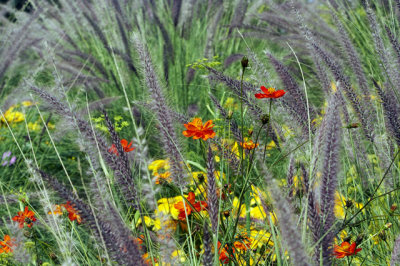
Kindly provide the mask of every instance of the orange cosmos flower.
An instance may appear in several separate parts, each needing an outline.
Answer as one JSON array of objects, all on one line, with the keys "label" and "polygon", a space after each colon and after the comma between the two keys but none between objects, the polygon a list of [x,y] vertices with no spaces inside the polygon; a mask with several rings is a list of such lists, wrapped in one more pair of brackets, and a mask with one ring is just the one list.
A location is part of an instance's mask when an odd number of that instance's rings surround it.
[{"label": "orange cosmos flower", "polygon": [[[151,257],[150,258],[149,253],[146,253],[142,255],[142,257],[146,265],[150,265],[151,266],[153,265]],[[154,261],[154,263],[158,264],[158,260],[157,259],[153,257]]]},{"label": "orange cosmos flower", "polygon": [[344,242],[340,245],[342,246],[334,245],[334,253],[333,255],[337,257],[335,258],[343,258],[347,256],[351,256],[356,254],[363,249],[359,248],[356,248],[356,244],[355,242],[351,244],[348,242]]},{"label": "orange cosmos flower", "polygon": [[3,241],[0,241],[0,246],[1,246],[0,250],[0,254],[5,253],[9,253],[13,251],[12,248],[16,244],[13,244],[13,239],[12,241],[9,235],[5,235]]},{"label": "orange cosmos flower", "polygon": [[49,211],[48,214],[58,215],[62,215],[63,214],[62,207],[61,205],[55,205],[53,211]]},{"label": "orange cosmos flower", "polygon": [[25,222],[30,229],[36,220],[36,219],[34,216],[34,212],[29,210],[28,206],[25,206],[25,208],[24,212],[20,211],[19,210],[18,215],[13,217],[12,220],[18,222],[21,229],[22,227],[23,229]]},{"label": "orange cosmos flower", "polygon": [[279,98],[283,96],[286,92],[283,90],[275,90],[275,88],[270,88],[272,87],[266,88],[265,86],[261,86],[260,89],[265,93],[259,93],[255,94],[255,97],[259,99],[266,98]]},{"label": "orange cosmos flower", "polygon": [[140,235],[140,236],[136,238],[136,240],[139,245],[143,244],[143,242],[144,238],[145,238],[143,234]]},{"label": "orange cosmos flower", "polygon": [[252,240],[248,237],[245,235],[241,235],[236,238],[240,240],[234,242],[234,247],[238,250],[245,251],[251,248]]},{"label": "orange cosmos flower", "polygon": [[248,150],[251,150],[255,148],[260,144],[256,143],[255,143],[251,140],[245,140],[245,142],[244,143],[240,142],[240,147],[241,145],[244,149]]},{"label": "orange cosmos flower", "polygon": [[193,139],[198,139],[202,138],[205,141],[210,138],[214,137],[216,133],[213,130],[214,125],[212,124],[212,120],[208,120],[203,126],[202,119],[200,118],[194,118],[193,121],[183,125],[188,129],[182,132],[185,137],[193,137]]},{"label": "orange cosmos flower", "polygon": [[[182,201],[175,204],[174,203],[174,208],[178,210],[179,214],[178,218],[183,221],[186,219],[186,215],[187,214],[188,217],[190,215],[192,211],[197,212],[198,212],[207,208],[208,206],[206,202],[204,201],[195,202],[195,195],[193,192],[189,192],[187,199],[188,202],[183,203],[185,202]],[[186,210],[186,214],[185,213],[185,209]]]},{"label": "orange cosmos flower", "polygon": [[72,221],[76,220],[79,225],[82,221],[81,216],[79,215],[77,210],[71,205],[70,201],[67,201],[67,203],[62,205],[66,210],[68,213],[68,218]]},{"label": "orange cosmos flower", "polygon": [[[121,144],[124,150],[124,152],[128,153],[129,152],[134,150],[135,148],[136,147],[131,147],[132,145],[132,140],[128,145],[128,141],[126,139],[122,139],[121,142]],[[117,149],[115,145],[116,144],[112,144],[111,148],[107,151],[114,153],[115,155],[119,156]]]},{"label": "orange cosmos flower", "polygon": [[228,264],[230,260],[230,256],[231,258],[233,253],[234,254],[235,251],[233,247],[232,249],[232,253],[230,255],[228,251],[229,249],[229,248],[227,244],[221,249],[221,244],[218,240],[218,242],[219,258],[220,262],[224,264]]},{"label": "orange cosmos flower", "polygon": [[171,173],[169,172],[164,172],[166,173],[156,174],[157,179],[156,177],[155,185],[156,184],[163,184],[165,182],[171,183],[172,182],[172,178],[170,177]]}]

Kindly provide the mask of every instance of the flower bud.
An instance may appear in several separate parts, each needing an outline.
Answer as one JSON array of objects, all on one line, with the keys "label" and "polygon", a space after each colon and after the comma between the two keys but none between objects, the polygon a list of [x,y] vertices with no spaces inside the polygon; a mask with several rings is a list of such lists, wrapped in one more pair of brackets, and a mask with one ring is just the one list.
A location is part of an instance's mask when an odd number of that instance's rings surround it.
[{"label": "flower bud", "polygon": [[392,206],[391,204],[390,211],[394,212],[397,208],[397,204],[393,204]]},{"label": "flower bud", "polygon": [[350,200],[346,200],[345,203],[346,208],[351,208],[353,206],[353,202]]},{"label": "flower bud", "polygon": [[270,119],[268,114],[266,114],[261,117],[261,121],[263,125],[267,124],[269,122],[269,118]]},{"label": "flower bud", "polygon": [[362,242],[364,238],[364,234],[360,234],[359,236],[358,234],[356,241],[355,240],[356,245],[358,245]]},{"label": "flower bud", "polygon": [[199,174],[198,177],[199,182],[202,183],[203,183],[205,179],[203,174]]},{"label": "flower bud", "polygon": [[241,61],[242,68],[244,69],[248,67],[249,60],[248,59],[246,56],[244,56]]},{"label": "flower bud", "polygon": [[227,119],[231,120],[229,119],[231,119],[233,115],[233,111],[231,110],[229,110],[227,115]]},{"label": "flower bud", "polygon": [[383,240],[384,241],[385,241],[387,237],[385,231],[381,231],[378,236],[379,236],[379,238]]},{"label": "flower bud", "polygon": [[352,123],[346,126],[347,129],[357,128],[361,125],[358,123]]}]

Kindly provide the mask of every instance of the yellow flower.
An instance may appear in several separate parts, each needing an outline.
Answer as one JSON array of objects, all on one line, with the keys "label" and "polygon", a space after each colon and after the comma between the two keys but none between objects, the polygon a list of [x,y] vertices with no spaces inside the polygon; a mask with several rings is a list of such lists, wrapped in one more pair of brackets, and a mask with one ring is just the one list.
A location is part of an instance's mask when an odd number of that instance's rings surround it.
[{"label": "yellow flower", "polygon": [[174,206],[177,203],[182,201],[183,200],[181,196],[176,196],[178,197],[170,198],[163,198],[157,201],[158,207],[155,212],[156,215],[159,212],[161,212],[166,215],[170,215],[176,220],[178,220],[179,212]]},{"label": "yellow flower", "polygon": [[[197,172],[193,172],[191,173],[192,175],[191,185],[197,185],[201,184],[206,183],[208,182],[208,178],[206,173],[199,171]],[[214,171],[214,175],[217,181],[221,182],[221,175],[224,180],[226,178],[225,173],[221,173],[220,171]]]},{"label": "yellow flower", "polygon": [[267,150],[272,150],[270,149],[276,148],[276,144],[272,139],[267,145]]},{"label": "yellow flower", "polygon": [[14,111],[14,110],[16,107],[16,105],[12,105],[4,114],[4,118],[2,115],[1,120],[2,122],[6,122],[6,119],[8,123],[16,123],[24,121],[25,117],[24,114],[18,111]]},{"label": "yellow flower", "polygon": [[31,101],[24,101],[20,103],[25,107],[28,107],[33,105],[35,104]]},{"label": "yellow flower", "polygon": [[[153,219],[149,218],[151,217],[145,216],[144,217],[145,223],[147,227],[151,227],[154,224]],[[135,226],[138,227],[141,223],[142,225],[142,219],[140,218],[139,217],[138,221],[137,221]]]},{"label": "yellow flower", "polygon": [[335,198],[334,213],[337,219],[344,219],[345,215],[345,211],[346,205],[348,205],[350,204],[355,207],[359,209],[360,209],[364,206],[362,203],[358,203],[352,200],[349,200],[344,197],[337,191],[335,193]]},{"label": "yellow flower", "polygon": [[348,236],[347,231],[343,230],[339,233],[339,239],[335,237],[334,240],[335,244],[340,245],[343,241]]},{"label": "yellow flower", "polygon": [[51,130],[55,129],[55,125],[53,123],[49,122],[47,125],[47,127]]},{"label": "yellow flower", "polygon": [[252,245],[251,247],[252,249],[256,249],[258,247],[265,245],[273,246],[274,244],[272,240],[272,237],[270,233],[264,230],[258,230],[254,229],[250,231],[250,236],[252,241]]},{"label": "yellow flower", "polygon": [[171,173],[169,172],[164,172],[166,173],[156,174],[157,178],[155,182],[155,184],[161,184],[164,180],[164,182],[168,182],[168,183],[172,182],[172,178],[170,177]]},{"label": "yellow flower", "polygon": [[28,123],[28,129],[31,131],[39,131],[41,128],[40,124],[36,121],[35,123],[29,122]]},{"label": "yellow flower", "polygon": [[195,172],[190,173],[192,174],[191,185],[201,184],[205,182],[207,182],[208,178],[205,172],[199,171]]},{"label": "yellow flower", "polygon": [[228,97],[225,102],[224,104],[224,108],[229,109],[237,110],[239,107],[238,103],[235,103],[235,99],[231,97]]},{"label": "yellow flower", "polygon": [[[28,122],[28,129],[31,131],[37,131],[41,130],[43,126],[40,120],[39,120],[32,123],[33,122]],[[55,125],[50,122],[47,125],[48,129],[52,130],[55,129]]]},{"label": "yellow flower", "polygon": [[[276,253],[275,252],[272,256],[272,261],[274,261],[274,263],[277,259]],[[289,255],[287,251],[285,251],[285,254],[286,260],[289,260]]]},{"label": "yellow flower", "polygon": [[[258,201],[253,199],[252,200],[253,204],[251,204],[249,212],[250,212],[250,217],[256,219],[260,220],[264,220],[268,217],[263,208],[260,204],[254,204],[254,201]],[[233,213],[236,215],[238,211],[239,207],[239,198],[235,197],[232,204],[233,208]],[[246,216],[247,210],[246,205],[242,204],[240,212],[240,217],[244,218]],[[274,212],[269,212],[269,215],[271,219],[274,224],[276,223],[276,216]]]},{"label": "yellow flower", "polygon": [[171,257],[171,258],[176,259],[174,258],[178,259],[179,262],[182,263],[186,262],[186,257],[185,253],[181,250],[176,250],[172,252]]},{"label": "yellow flower", "polygon": [[155,176],[157,175],[159,170],[161,169],[168,170],[170,169],[170,165],[168,160],[156,160],[152,162],[148,167],[149,170],[152,170],[152,174]]},{"label": "yellow flower", "polygon": [[54,205],[53,211],[49,211],[48,214],[58,215],[62,215],[63,213],[61,205]]},{"label": "yellow flower", "polygon": [[[144,218],[146,226],[147,227],[155,231],[157,231],[161,229],[161,223],[159,219],[157,219],[155,220],[147,216],[144,216]],[[135,227],[137,227],[142,224],[142,220],[140,217],[136,223]]]}]

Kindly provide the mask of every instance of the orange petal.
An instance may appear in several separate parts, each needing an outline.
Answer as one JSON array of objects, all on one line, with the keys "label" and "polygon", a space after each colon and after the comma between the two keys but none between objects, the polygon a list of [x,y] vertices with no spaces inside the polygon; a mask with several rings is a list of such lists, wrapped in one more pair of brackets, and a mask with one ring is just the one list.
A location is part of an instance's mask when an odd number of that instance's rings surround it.
[{"label": "orange petal", "polygon": [[193,206],[195,202],[195,196],[194,192],[189,192],[187,199]]},{"label": "orange petal", "polygon": [[213,120],[212,122],[212,120],[208,120],[204,125],[203,127],[207,129],[210,127],[212,128],[214,125],[212,125]]},{"label": "orange petal", "polygon": [[273,93],[273,97],[276,98],[283,97],[281,96],[285,95],[286,92],[283,90],[279,90],[277,91],[276,91]]},{"label": "orange petal", "polygon": [[259,99],[266,98],[268,98],[268,95],[259,93],[255,94],[255,97]]},{"label": "orange petal", "polygon": [[261,86],[260,88],[264,93],[268,94],[269,93],[268,89],[264,86]]}]

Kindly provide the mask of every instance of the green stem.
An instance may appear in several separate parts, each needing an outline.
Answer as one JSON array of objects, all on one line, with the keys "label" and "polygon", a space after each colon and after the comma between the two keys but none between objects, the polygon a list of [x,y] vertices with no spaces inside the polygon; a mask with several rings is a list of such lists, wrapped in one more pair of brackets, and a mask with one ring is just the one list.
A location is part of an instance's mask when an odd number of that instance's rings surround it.
[{"label": "green stem", "polygon": [[267,129],[266,137],[266,141],[264,149],[263,157],[263,161],[265,161],[266,152],[268,143],[268,135],[269,125],[271,118],[272,101],[272,98],[270,98],[269,108],[268,115],[268,120],[266,124],[266,131]]}]

